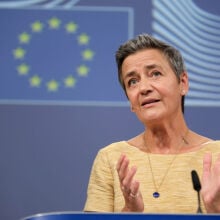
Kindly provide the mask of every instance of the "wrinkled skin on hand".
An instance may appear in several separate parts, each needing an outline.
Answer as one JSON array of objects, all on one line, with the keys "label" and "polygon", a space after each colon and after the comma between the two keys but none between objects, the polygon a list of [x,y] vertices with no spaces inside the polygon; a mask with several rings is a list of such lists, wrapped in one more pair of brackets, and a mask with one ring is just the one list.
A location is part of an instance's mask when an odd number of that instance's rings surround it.
[{"label": "wrinkled skin on hand", "polygon": [[125,201],[125,205],[122,211],[127,212],[143,212],[144,208],[144,205],[141,193],[139,189],[140,184],[134,177],[138,169],[134,166],[130,168],[129,167],[129,161],[126,155],[121,155],[121,156],[118,161],[116,169],[117,169],[118,174],[121,188],[124,198]]},{"label": "wrinkled skin on hand", "polygon": [[203,162],[203,169],[202,182],[202,186],[201,193],[204,204],[208,213],[220,213],[220,154],[219,154],[217,159],[214,164],[213,162],[211,153],[207,153],[204,157]]}]

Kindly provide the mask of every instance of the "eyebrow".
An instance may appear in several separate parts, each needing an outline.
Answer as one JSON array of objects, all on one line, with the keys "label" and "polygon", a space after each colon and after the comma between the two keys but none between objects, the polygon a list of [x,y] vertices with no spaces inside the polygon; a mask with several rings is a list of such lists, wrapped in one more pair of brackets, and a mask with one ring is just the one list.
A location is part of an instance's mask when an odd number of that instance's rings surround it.
[{"label": "eyebrow", "polygon": [[149,70],[157,68],[161,68],[159,65],[155,64],[150,64],[152,65],[148,65],[145,67],[148,71]]},{"label": "eyebrow", "polygon": [[123,80],[128,79],[126,78],[130,78],[138,73],[134,72],[136,71],[130,71],[132,72],[128,72],[123,78]]},{"label": "eyebrow", "polygon": [[[150,64],[152,65],[146,65],[145,68],[147,71],[157,68],[162,68],[160,66],[155,64]],[[124,80],[133,76],[137,74],[137,72],[133,71],[126,73],[125,77],[122,79]]]}]

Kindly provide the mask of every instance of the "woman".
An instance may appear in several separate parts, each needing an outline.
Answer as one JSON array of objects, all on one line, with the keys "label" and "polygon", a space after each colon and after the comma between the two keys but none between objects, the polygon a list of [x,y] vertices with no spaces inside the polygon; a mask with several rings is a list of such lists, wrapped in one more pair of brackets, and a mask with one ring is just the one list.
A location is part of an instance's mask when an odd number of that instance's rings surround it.
[{"label": "woman", "polygon": [[197,193],[193,188],[191,177],[191,171],[196,170],[201,178],[201,184],[202,212],[220,213],[220,141],[214,141],[198,134],[189,129],[184,118],[184,98],[189,88],[188,77],[181,54],[173,47],[148,35],[142,34],[120,46],[116,54],[116,60],[118,67],[118,78],[130,103],[131,109],[145,126],[145,131],[137,136],[127,141],[121,141],[110,145],[100,150],[94,162],[89,182],[87,199],[84,210],[102,212],[137,212],[160,213],[195,213],[198,206]]}]

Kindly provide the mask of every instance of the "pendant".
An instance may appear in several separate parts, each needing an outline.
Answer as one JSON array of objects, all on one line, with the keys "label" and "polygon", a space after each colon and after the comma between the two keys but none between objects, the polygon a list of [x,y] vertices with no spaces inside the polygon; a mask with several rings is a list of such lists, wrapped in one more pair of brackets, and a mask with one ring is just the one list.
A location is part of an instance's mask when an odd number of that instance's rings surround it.
[{"label": "pendant", "polygon": [[154,199],[155,198],[161,197],[160,196],[159,192],[154,192],[153,195]]}]

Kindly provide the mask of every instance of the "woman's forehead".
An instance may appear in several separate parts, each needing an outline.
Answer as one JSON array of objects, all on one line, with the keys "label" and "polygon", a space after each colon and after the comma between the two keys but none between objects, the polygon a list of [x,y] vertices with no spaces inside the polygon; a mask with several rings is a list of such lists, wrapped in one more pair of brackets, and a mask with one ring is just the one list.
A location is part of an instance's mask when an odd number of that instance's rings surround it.
[{"label": "woman's forehead", "polygon": [[155,49],[146,49],[137,52],[126,57],[122,65],[122,73],[125,72],[129,72],[134,70],[131,70],[136,68],[143,67],[148,67],[150,68],[158,66],[159,68],[159,66],[170,65],[165,57],[159,50]]}]

